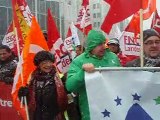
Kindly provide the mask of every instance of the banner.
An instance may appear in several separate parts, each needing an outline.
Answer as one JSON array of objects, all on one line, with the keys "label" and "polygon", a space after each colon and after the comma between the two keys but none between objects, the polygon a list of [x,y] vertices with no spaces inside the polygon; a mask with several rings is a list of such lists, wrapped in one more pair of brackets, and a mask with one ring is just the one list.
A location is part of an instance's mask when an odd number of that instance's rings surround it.
[{"label": "banner", "polygon": [[92,29],[91,16],[90,10],[89,7],[89,0],[83,0],[82,3],[82,5],[79,11],[76,23],[75,24],[76,27],[80,30],[81,30],[86,36],[91,29]]},{"label": "banner", "polygon": [[54,20],[51,13],[50,9],[48,9],[48,17],[47,21],[48,31],[48,42],[47,42],[49,49],[51,52],[52,53],[55,55],[55,60],[56,66],[58,69],[60,73],[65,73],[67,72],[71,61],[70,60],[70,56],[69,58],[68,52],[64,45],[62,38],[60,36],[58,29]]},{"label": "banner", "polygon": [[137,71],[126,70],[120,71],[109,71],[104,70],[100,72],[98,72],[98,71],[94,73],[86,73],[85,80],[87,94],[91,120],[159,120],[160,118],[160,94],[159,90],[160,86],[160,72],[151,72],[139,70]]},{"label": "banner", "polygon": [[128,55],[136,56],[140,56],[140,41],[139,37],[135,37],[135,34],[131,32],[124,31],[121,36],[119,40],[120,44],[120,47],[123,54]]},{"label": "banner", "polygon": [[76,46],[80,45],[80,41],[77,33],[77,29],[73,23],[74,22],[72,22],[68,29],[68,31],[66,39],[64,41],[64,45],[65,47],[69,53],[72,59],[73,60],[76,56]]},{"label": "banner", "polygon": [[8,85],[3,82],[0,82],[0,120],[21,120],[20,114],[19,116],[18,113],[13,106],[11,93],[12,85]]}]

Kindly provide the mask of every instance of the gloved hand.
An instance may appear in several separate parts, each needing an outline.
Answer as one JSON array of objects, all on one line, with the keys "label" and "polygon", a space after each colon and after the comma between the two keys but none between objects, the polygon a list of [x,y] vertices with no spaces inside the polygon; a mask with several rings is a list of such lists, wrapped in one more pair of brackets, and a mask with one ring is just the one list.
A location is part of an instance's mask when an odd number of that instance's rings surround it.
[{"label": "gloved hand", "polygon": [[[21,100],[22,97],[26,97],[27,101],[28,104],[29,91],[28,87],[23,86],[22,88],[21,86],[18,92],[19,101],[20,100]],[[23,103],[24,105],[24,101],[23,99]]]}]

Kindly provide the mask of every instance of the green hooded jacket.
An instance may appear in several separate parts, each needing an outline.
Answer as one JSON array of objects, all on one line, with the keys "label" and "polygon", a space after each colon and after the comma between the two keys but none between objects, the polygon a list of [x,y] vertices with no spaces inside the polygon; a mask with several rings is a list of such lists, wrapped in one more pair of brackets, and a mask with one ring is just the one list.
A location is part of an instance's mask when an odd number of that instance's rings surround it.
[{"label": "green hooded jacket", "polygon": [[116,67],[120,66],[119,60],[117,56],[112,52],[108,49],[106,49],[105,53],[102,59],[97,58],[95,55],[91,55],[90,52],[92,50],[98,45],[103,43],[105,42],[105,38],[103,34],[100,32],[93,30],[91,30],[88,35],[86,43],[86,51],[72,61],[72,62],[69,69],[66,83],[66,87],[68,91],[78,93],[79,97],[79,104],[82,120],[90,120],[89,111],[88,101],[86,92],[84,76],[84,70],[82,69],[82,65],[86,63],[92,63],[96,68],[101,67]]}]

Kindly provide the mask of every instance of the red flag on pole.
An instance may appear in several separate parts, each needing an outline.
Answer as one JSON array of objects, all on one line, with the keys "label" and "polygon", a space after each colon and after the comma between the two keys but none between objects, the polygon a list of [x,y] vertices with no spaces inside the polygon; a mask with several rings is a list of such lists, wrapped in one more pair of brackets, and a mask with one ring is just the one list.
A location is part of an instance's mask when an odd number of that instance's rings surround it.
[{"label": "red flag on pole", "polygon": [[31,73],[35,68],[34,63],[33,65],[33,60],[36,53],[42,50],[48,50],[48,46],[46,42],[42,32],[40,28],[40,27],[36,21],[36,20],[33,16],[32,23],[32,24],[28,35],[26,39],[21,57],[21,59],[19,60],[15,75],[14,80],[13,86],[12,90],[13,104],[17,110],[18,111],[19,111],[22,116],[24,120],[27,120],[27,115],[25,110],[25,106],[20,107],[21,104],[19,99],[18,98],[18,91],[21,86],[25,86],[29,81],[30,80],[29,78]]},{"label": "red flag on pole", "polygon": [[104,32],[109,33],[112,27],[112,25],[123,20],[133,14],[137,12],[141,7],[141,0],[105,0],[106,2],[110,4],[110,8],[108,13],[101,27],[101,28]]},{"label": "red flag on pole", "polygon": [[92,29],[91,18],[89,6],[89,0],[83,0],[82,3],[82,5],[78,14],[78,16],[75,26],[80,30],[81,30],[86,36],[91,29]]},{"label": "red flag on pole", "polygon": [[155,29],[158,33],[159,32],[160,35],[160,17],[157,10],[156,10],[153,17],[152,21],[151,28]]},{"label": "red flag on pole", "polygon": [[70,59],[67,51],[64,46],[62,39],[61,39],[57,28],[53,18],[51,14],[51,12],[49,8],[48,11],[48,45],[51,52],[55,54],[56,67],[58,68],[59,72],[64,73],[66,73],[69,67],[70,63]]}]

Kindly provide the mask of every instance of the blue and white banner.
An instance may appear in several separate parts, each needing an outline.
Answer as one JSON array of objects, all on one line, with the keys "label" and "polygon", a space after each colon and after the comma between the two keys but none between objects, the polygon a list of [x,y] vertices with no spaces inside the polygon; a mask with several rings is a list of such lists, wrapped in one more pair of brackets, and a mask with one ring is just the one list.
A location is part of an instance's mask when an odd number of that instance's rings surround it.
[{"label": "blue and white banner", "polygon": [[85,80],[86,84],[86,88],[88,99],[91,120],[160,120],[160,72],[154,72],[154,73],[146,71],[113,71],[104,70],[100,72],[98,72],[98,71],[94,73],[86,73]]}]

